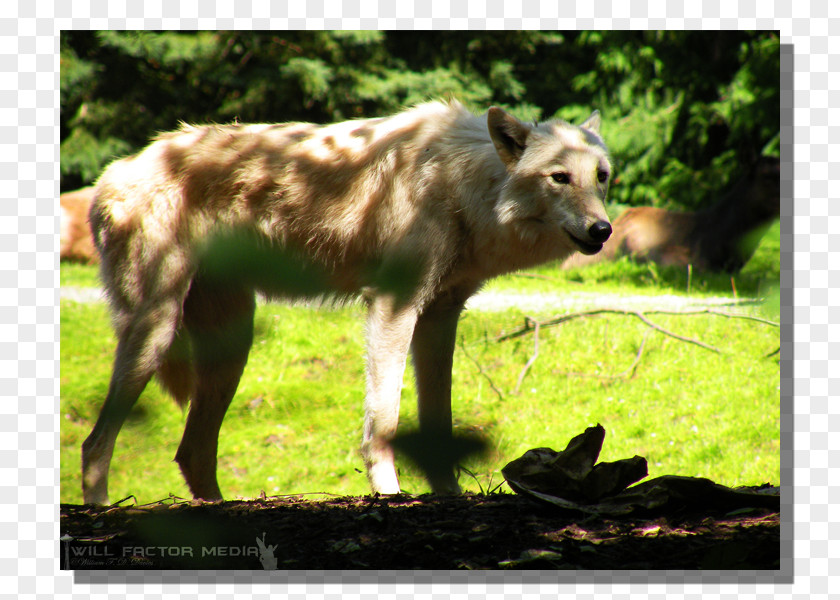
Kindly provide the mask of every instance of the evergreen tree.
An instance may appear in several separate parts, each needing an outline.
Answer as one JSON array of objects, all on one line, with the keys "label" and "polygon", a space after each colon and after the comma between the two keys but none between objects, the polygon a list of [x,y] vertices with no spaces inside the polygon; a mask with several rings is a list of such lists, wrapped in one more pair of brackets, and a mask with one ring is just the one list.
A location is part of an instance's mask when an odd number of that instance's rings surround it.
[{"label": "evergreen tree", "polygon": [[428,31],[116,32],[61,32],[61,159],[62,191],[92,182],[111,159],[141,149],[155,133],[177,127],[179,122],[276,122],[301,120],[325,123],[349,118],[379,116],[427,99],[455,97],[479,113],[492,104],[502,105],[524,120],[558,117],[579,123],[595,107],[602,111],[603,131],[615,158],[617,175],[611,195],[612,202],[694,208],[706,203],[741,174],[760,153],[778,154],[779,116],[779,32],[655,32]]}]

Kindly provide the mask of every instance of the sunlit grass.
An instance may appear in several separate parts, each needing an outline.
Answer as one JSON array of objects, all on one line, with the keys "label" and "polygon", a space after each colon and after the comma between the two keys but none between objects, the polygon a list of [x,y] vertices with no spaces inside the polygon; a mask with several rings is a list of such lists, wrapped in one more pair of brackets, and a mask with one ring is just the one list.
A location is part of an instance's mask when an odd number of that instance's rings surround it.
[{"label": "sunlit grass", "polygon": [[[544,446],[561,449],[572,436],[598,421],[608,430],[602,458],[609,460],[639,455],[647,457],[651,474],[701,475],[729,485],[779,481],[779,369],[777,359],[764,357],[778,346],[778,330],[764,324],[709,315],[679,317],[651,316],[657,323],[681,335],[700,339],[723,350],[720,355],[652,331],[633,317],[614,315],[572,321],[539,332],[539,354],[515,394],[518,377],[533,352],[533,334],[502,342],[493,341],[499,333],[518,327],[524,316],[513,310],[502,313],[468,312],[462,320],[455,359],[453,401],[456,429],[485,432],[495,449],[489,462],[465,464],[479,480],[461,479],[467,489],[483,490],[501,482],[500,468],[530,448]],[[237,395],[225,421],[219,451],[219,483],[228,497],[311,492],[362,494],[369,491],[357,447],[361,437],[363,392],[362,310],[358,307],[324,310],[268,305],[258,308],[258,337]],[[62,302],[62,394],[62,502],[79,502],[79,446],[92,426],[107,387],[114,342],[103,306]],[[143,501],[187,493],[173,459],[185,417],[155,384],[149,386],[119,437],[111,475],[111,499],[133,494]],[[415,393],[411,377],[407,375],[401,412],[403,429],[416,425]],[[424,481],[403,462],[402,487],[416,493],[428,491]],[[616,377],[632,366],[644,341],[634,377]]]},{"label": "sunlit grass", "polygon": [[[500,468],[530,448],[548,446],[558,450],[588,426],[600,423],[607,429],[601,460],[646,456],[651,476],[669,474],[705,476],[729,486],[779,482],[779,355],[769,356],[779,345],[779,329],[761,322],[710,315],[676,316],[652,315],[648,318],[672,332],[719,348],[719,354],[656,332],[631,315],[601,315],[539,329],[539,353],[516,391],[522,370],[534,353],[534,332],[501,343],[496,336],[521,327],[526,313],[513,308],[500,312],[467,311],[461,320],[453,377],[453,408],[456,430],[485,433],[493,449],[486,461],[468,460],[460,482],[467,490],[484,491],[502,483]],[[363,308],[356,304],[335,308],[313,308],[261,303],[256,313],[256,338],[242,382],[223,426],[219,449],[219,482],[227,498],[293,493],[369,494],[359,449],[364,391]],[[115,344],[105,305],[61,301],[61,502],[80,503],[80,445],[92,428],[107,389]],[[110,477],[111,501],[134,495],[141,503],[189,493],[173,460],[186,417],[155,383],[144,392],[118,439]],[[625,262],[578,274],[566,274],[550,266],[535,271],[544,278],[507,276],[490,288],[521,291],[608,290],[612,293],[686,293],[679,275]],[[738,295],[756,295],[778,285],[778,226],[768,234],[750,264],[734,280]],[[695,276],[690,294],[733,294],[730,278]],[[401,408],[401,430],[416,427],[416,396],[409,368]],[[61,265],[61,285],[96,285],[96,268]],[[400,464],[402,488],[414,494],[429,490],[415,469],[402,460]],[[778,298],[754,313],[778,321]]]},{"label": "sunlit grass", "polygon": [[641,294],[680,294],[698,296],[725,296],[748,297],[763,296],[778,288],[780,272],[780,225],[776,221],[763,236],[754,254],[741,271],[736,276],[720,273],[704,273],[678,267],[665,267],[651,263],[635,263],[626,256],[614,262],[599,263],[566,271],[560,269],[558,263],[550,263],[522,272],[498,278],[488,285],[488,289],[514,289],[524,291],[557,293],[587,291]]}]

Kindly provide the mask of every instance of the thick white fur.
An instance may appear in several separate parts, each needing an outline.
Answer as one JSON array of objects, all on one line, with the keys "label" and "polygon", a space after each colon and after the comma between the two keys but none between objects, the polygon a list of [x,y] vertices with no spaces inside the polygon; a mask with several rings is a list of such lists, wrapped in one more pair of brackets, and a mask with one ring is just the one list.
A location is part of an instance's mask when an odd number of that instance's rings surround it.
[{"label": "thick white fur", "polygon": [[[222,324],[246,322],[253,317],[253,289],[207,285],[199,270],[199,251],[214,232],[243,227],[278,247],[297,251],[326,273],[325,285],[341,296],[365,290],[369,301],[365,422],[362,450],[373,491],[397,494],[399,487],[389,442],[396,430],[403,372],[410,349],[417,377],[420,430],[439,435],[451,435],[450,386],[456,324],[464,303],[489,277],[568,255],[590,240],[590,226],[607,220],[603,205],[609,181],[609,156],[600,135],[597,111],[580,127],[557,120],[528,126],[495,107],[482,117],[471,114],[456,102],[431,102],[387,118],[357,120],[325,126],[302,123],[274,125],[185,126],[179,131],[163,134],[139,154],[113,163],[100,178],[90,217],[119,341],[110,389],[97,424],[83,445],[83,486],[85,502],[107,502],[107,475],[114,444],[124,417],[154,373],[180,402],[192,403],[184,435],[176,457],[194,496],[210,500],[222,497],[215,479],[216,443],[221,422],[246,362],[251,332],[231,343]],[[377,276],[385,265],[415,274],[408,291],[395,295]],[[435,492],[457,492],[458,485],[453,474],[429,483]],[[227,348],[223,362],[209,350]],[[565,183],[557,183],[556,173],[566,174]]]}]

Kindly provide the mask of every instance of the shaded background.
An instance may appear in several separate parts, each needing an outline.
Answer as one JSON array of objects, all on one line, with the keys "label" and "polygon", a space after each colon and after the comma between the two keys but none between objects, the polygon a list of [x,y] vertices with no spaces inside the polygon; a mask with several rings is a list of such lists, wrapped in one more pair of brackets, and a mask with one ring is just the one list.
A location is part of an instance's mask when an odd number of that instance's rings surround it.
[{"label": "shaded background", "polygon": [[603,113],[603,132],[617,164],[610,201],[616,206],[649,205],[693,210],[711,202],[762,154],[779,156],[780,32],[638,31],[572,32],[520,31],[369,31],[171,32],[61,31],[61,192],[91,183],[112,159],[141,149],[155,133],[176,128],[179,122],[278,122],[300,120],[324,123],[351,118],[380,116],[427,99],[456,97],[477,113],[496,103],[527,120],[557,117],[575,122],[584,119],[594,107]]}]

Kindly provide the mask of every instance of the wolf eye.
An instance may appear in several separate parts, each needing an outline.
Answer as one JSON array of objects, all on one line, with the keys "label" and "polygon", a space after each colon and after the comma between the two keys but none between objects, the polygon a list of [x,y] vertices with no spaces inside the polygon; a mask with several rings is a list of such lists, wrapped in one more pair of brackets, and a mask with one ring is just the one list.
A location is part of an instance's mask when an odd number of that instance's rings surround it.
[{"label": "wolf eye", "polygon": [[569,184],[570,182],[569,176],[567,173],[563,173],[557,172],[559,173],[553,173],[551,176],[554,181],[560,184]]},{"label": "wolf eye", "polygon": [[609,175],[607,171],[603,170],[599,170],[601,171],[598,171],[597,178],[599,182],[603,183],[607,181]]}]

